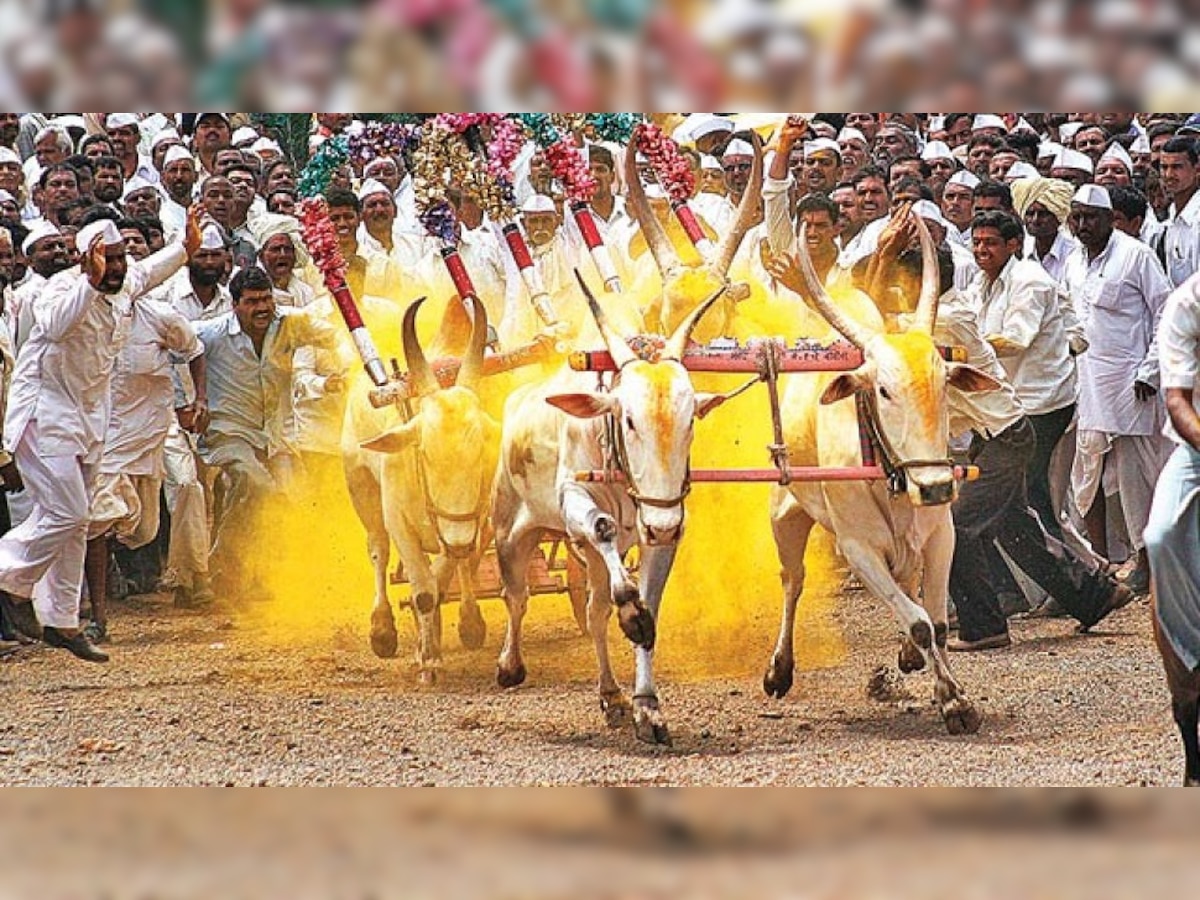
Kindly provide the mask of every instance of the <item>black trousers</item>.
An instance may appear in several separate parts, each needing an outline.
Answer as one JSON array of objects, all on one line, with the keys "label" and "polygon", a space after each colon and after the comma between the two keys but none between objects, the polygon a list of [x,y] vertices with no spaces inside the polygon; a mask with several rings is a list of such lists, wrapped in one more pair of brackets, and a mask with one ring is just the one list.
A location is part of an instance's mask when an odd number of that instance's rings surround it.
[{"label": "black trousers", "polygon": [[1061,541],[1063,537],[1060,524],[1054,511],[1049,480],[1049,472],[1051,456],[1071,422],[1075,411],[1075,404],[1071,403],[1062,409],[1043,414],[1028,416],[1036,436],[1036,445],[1026,470],[1026,477],[1029,505],[1038,514],[1047,533]]},{"label": "black trousers", "polygon": [[1094,624],[1115,585],[1106,575],[1091,568],[1060,542],[1046,533],[1029,507],[1025,473],[1035,450],[1036,436],[1028,418],[1024,418],[988,441],[978,436],[972,445],[971,458],[981,471],[975,482],[964,482],[953,511],[957,542],[951,568],[950,587],[958,612],[960,638],[969,642],[1007,632],[1007,620],[1000,608],[990,576],[987,547],[996,540],[1014,562],[1083,625]]}]

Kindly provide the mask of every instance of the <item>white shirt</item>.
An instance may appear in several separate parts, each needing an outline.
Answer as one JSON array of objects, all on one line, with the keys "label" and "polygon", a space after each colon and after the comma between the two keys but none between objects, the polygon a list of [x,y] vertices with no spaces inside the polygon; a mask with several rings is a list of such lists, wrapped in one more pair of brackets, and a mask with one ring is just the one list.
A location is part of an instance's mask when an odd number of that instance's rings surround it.
[{"label": "white shirt", "polygon": [[1032,236],[1026,237],[1024,254],[1025,258],[1039,263],[1055,282],[1062,283],[1067,258],[1079,246],[1079,242],[1068,233],[1060,228],[1048,252],[1040,258],[1036,255],[1036,242]]},{"label": "white shirt", "polygon": [[878,247],[879,237],[890,222],[891,216],[886,215],[881,218],[867,224],[844,246],[838,258],[837,267],[847,272],[851,271],[857,263],[875,253]]},{"label": "white shirt", "polygon": [[94,290],[77,268],[54,275],[34,304],[34,326],[17,362],[3,434],[10,450],[18,444],[30,420],[38,421],[38,452],[46,455],[77,456],[98,463],[111,412],[110,382],[116,357],[129,334],[132,302],[176,272],[186,262],[186,252],[178,243],[129,266],[121,292],[110,296]]},{"label": "white shirt", "polygon": [[[1164,307],[1158,332],[1158,347],[1162,389],[1191,389],[1193,393],[1193,405],[1200,413],[1200,274],[1188,280],[1170,295]],[[1177,432],[1168,417],[1164,427],[1164,434],[1178,445],[1188,444]]]},{"label": "white shirt", "polygon": [[991,283],[986,274],[981,271],[971,285],[971,300],[978,310],[980,329],[985,338],[997,334],[1023,349],[1012,354],[999,353],[999,360],[1029,415],[1039,415],[1062,409],[1074,401],[1076,388],[1075,367],[1070,355],[1061,312],[1057,286],[1041,266],[1032,260],[1020,260],[1013,257]]},{"label": "white shirt", "polygon": [[1163,229],[1163,242],[1168,276],[1175,287],[1181,285],[1194,273],[1200,269],[1200,190],[1198,190],[1180,212],[1173,203],[1170,208],[1170,219]]},{"label": "white shirt", "polygon": [[171,363],[187,363],[201,355],[204,350],[188,320],[169,304],[143,299],[133,304],[128,337],[117,358],[111,386],[112,408],[101,465],[101,473],[116,474],[163,476],[163,447],[174,417],[174,392]]},{"label": "white shirt", "polygon": [[14,343],[14,351],[18,353],[28,337],[33,326],[33,310],[34,302],[46,285],[47,279],[30,269],[28,269],[28,276],[21,286],[12,291],[4,310],[4,316]]},{"label": "white shirt", "polygon": [[1079,428],[1119,435],[1153,435],[1161,429],[1162,405],[1160,400],[1138,401],[1132,387],[1136,380],[1158,386],[1158,364],[1153,339],[1170,284],[1157,258],[1147,245],[1115,229],[1106,248],[1089,263],[1083,246],[1069,257],[1065,277],[1090,348],[1078,358],[1079,378]]}]

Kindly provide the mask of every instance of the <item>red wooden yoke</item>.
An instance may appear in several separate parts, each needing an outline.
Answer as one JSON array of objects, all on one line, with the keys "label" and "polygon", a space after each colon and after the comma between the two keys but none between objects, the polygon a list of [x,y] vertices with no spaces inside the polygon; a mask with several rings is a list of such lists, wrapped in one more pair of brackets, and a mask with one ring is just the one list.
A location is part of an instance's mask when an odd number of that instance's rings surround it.
[{"label": "red wooden yoke", "polygon": [[[772,469],[695,469],[690,472],[691,481],[697,483],[777,483],[867,480],[883,480],[888,476],[876,461],[874,444],[863,425],[860,406],[859,427],[864,465],[852,467],[794,467],[788,464],[778,403],[777,378],[780,373],[844,372],[858,368],[864,362],[861,350],[845,341],[825,345],[800,341],[794,347],[786,347],[781,340],[750,341],[745,347],[732,342],[712,344],[686,352],[682,360],[684,367],[692,372],[758,374],[767,385],[770,397],[775,441],[767,447],[776,466]],[[574,352],[569,357],[569,364],[577,371],[612,372],[617,370],[607,350]],[[589,483],[622,481],[620,471],[590,470],[575,473],[575,481]],[[965,362],[965,350],[960,347],[939,347],[941,354],[948,361]],[[955,477],[960,480],[973,480],[979,476],[975,466],[955,466]]]}]

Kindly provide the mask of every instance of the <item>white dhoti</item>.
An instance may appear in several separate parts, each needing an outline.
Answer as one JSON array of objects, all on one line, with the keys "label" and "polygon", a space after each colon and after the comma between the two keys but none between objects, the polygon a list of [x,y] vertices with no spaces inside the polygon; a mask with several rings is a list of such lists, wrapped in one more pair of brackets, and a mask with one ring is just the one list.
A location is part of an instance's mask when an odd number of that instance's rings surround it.
[{"label": "white dhoti", "polygon": [[52,627],[70,629],[78,627],[90,501],[97,468],[76,456],[46,456],[37,451],[37,421],[30,421],[13,452],[32,503],[29,516],[0,539],[0,588],[17,597],[32,597],[39,622]]},{"label": "white dhoti", "polygon": [[96,477],[96,487],[91,504],[91,521],[88,531],[89,540],[111,535],[130,550],[137,549],[150,543],[157,535],[160,521],[159,498],[162,480],[156,476],[101,473]]},{"label": "white dhoti", "polygon": [[196,574],[208,574],[210,539],[204,486],[199,477],[194,451],[188,435],[174,423],[168,433],[164,449],[165,485],[166,500],[171,522],[167,567],[174,574],[175,584],[184,587],[190,587]]},{"label": "white dhoti", "polygon": [[1163,470],[1156,489],[1149,521],[1144,537],[1155,585],[1156,614],[1163,631],[1179,658],[1188,669],[1195,670],[1200,663],[1200,553],[1196,552],[1200,544],[1200,452],[1181,445],[1173,453]]},{"label": "white dhoti", "polygon": [[1087,515],[1101,489],[1106,498],[1119,493],[1124,522],[1135,552],[1144,546],[1142,534],[1148,521],[1156,481],[1171,448],[1160,435],[1117,435],[1082,429],[1077,434],[1076,454],[1071,473],[1072,490],[1081,515]]}]

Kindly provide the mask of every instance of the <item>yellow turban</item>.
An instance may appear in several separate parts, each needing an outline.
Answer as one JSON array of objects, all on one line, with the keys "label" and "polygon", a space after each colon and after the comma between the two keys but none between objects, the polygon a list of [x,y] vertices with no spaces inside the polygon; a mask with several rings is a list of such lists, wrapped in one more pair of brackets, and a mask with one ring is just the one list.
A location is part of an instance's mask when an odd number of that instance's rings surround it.
[{"label": "yellow turban", "polygon": [[1023,218],[1030,205],[1036,202],[1041,204],[1053,214],[1061,224],[1068,217],[1074,186],[1064,180],[1044,178],[1017,179],[1011,185],[1014,206],[1018,215]]}]

